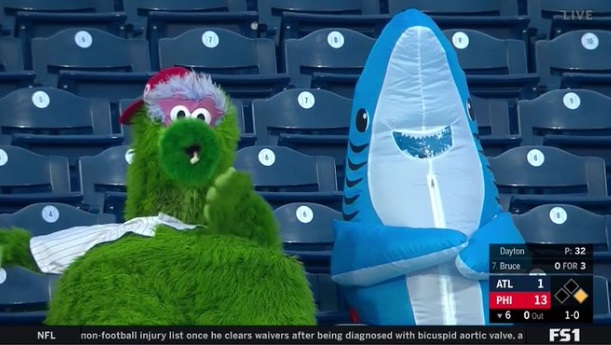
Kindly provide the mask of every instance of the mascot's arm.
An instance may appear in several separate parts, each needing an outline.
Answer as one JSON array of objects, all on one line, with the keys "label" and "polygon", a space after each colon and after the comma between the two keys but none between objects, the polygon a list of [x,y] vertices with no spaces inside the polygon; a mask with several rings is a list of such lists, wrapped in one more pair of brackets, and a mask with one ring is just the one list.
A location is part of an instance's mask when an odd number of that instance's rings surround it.
[{"label": "mascot's arm", "polygon": [[213,187],[211,187],[207,195],[206,206],[204,210],[209,232],[215,234],[229,234],[250,239],[266,247],[282,250],[278,227],[271,208],[268,203],[255,192],[249,175],[231,168],[227,172],[217,178]]},{"label": "mascot's arm", "polygon": [[483,226],[474,233],[469,240],[469,244],[460,253],[456,259],[456,265],[459,271],[466,277],[471,279],[484,280],[489,279],[489,246],[492,244],[523,244],[524,241],[519,231],[514,224],[510,213],[502,212],[497,215],[494,219]]},{"label": "mascot's arm", "polygon": [[458,231],[447,229],[424,229],[404,228],[366,224],[355,222],[336,221],[334,225],[335,231],[335,242],[332,257],[331,270],[333,280],[343,286],[370,286],[393,278],[436,265],[456,258],[458,252],[466,246],[467,238],[464,234]]},{"label": "mascot's arm", "polygon": [[35,272],[39,272],[39,269],[34,259],[31,254],[30,245],[31,234],[26,230],[15,228],[9,229],[0,229],[0,260],[3,266],[20,266],[31,270]]}]

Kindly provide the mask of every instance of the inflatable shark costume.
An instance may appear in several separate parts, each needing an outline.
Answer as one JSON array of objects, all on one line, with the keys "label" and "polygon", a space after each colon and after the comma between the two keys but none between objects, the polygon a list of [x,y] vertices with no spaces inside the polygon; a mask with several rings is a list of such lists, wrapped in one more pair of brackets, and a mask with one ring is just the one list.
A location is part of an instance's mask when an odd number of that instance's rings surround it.
[{"label": "inflatable shark costume", "polygon": [[509,214],[501,210],[494,180],[478,139],[477,128],[470,102],[466,79],[451,45],[431,18],[416,10],[408,10],[395,16],[384,30],[372,50],[356,88],[352,111],[343,207],[343,221],[335,222],[335,241],[331,267],[333,280],[342,286],[350,305],[357,311],[361,322],[373,325],[483,325],[489,323],[488,302],[489,244],[524,243]]}]

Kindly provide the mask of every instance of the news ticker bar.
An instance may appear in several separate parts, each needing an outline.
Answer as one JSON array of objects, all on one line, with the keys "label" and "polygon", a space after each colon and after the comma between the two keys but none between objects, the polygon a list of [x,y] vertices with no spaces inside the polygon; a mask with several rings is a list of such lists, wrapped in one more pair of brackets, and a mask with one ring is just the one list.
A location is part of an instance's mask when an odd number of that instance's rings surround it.
[{"label": "news ticker bar", "polygon": [[379,327],[357,326],[315,327],[149,327],[43,327],[1,326],[0,331],[0,344],[407,344],[438,344],[442,343],[455,344],[535,344],[564,343],[609,344],[609,327],[601,327],[589,326],[565,328],[559,327],[501,326],[479,327],[446,327],[442,326],[418,327]]}]

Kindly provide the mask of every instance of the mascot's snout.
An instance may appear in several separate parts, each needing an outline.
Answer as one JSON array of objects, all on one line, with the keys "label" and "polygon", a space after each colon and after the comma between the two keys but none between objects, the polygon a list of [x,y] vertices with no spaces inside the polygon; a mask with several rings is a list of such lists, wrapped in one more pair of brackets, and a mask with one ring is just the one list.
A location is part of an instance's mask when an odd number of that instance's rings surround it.
[{"label": "mascot's snout", "polygon": [[135,113],[142,105],[146,106],[149,120],[159,125],[159,157],[150,157],[150,159],[159,159],[161,168],[168,177],[177,183],[189,187],[198,187],[210,184],[218,168],[223,145],[222,139],[217,132],[217,127],[222,124],[226,114],[235,110],[223,92],[213,84],[208,76],[177,67],[163,70],[151,78],[145,88],[142,99],[136,102],[123,113],[120,120],[124,124],[128,124]]}]

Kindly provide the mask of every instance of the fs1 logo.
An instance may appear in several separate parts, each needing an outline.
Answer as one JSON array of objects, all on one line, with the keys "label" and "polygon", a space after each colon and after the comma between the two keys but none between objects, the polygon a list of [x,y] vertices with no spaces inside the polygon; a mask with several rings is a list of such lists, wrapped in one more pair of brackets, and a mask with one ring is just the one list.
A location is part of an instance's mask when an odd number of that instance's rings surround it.
[{"label": "fs1 logo", "polygon": [[549,342],[571,342],[575,343],[580,342],[580,329],[576,329],[564,328],[563,329],[557,328],[551,328],[549,331]]}]

